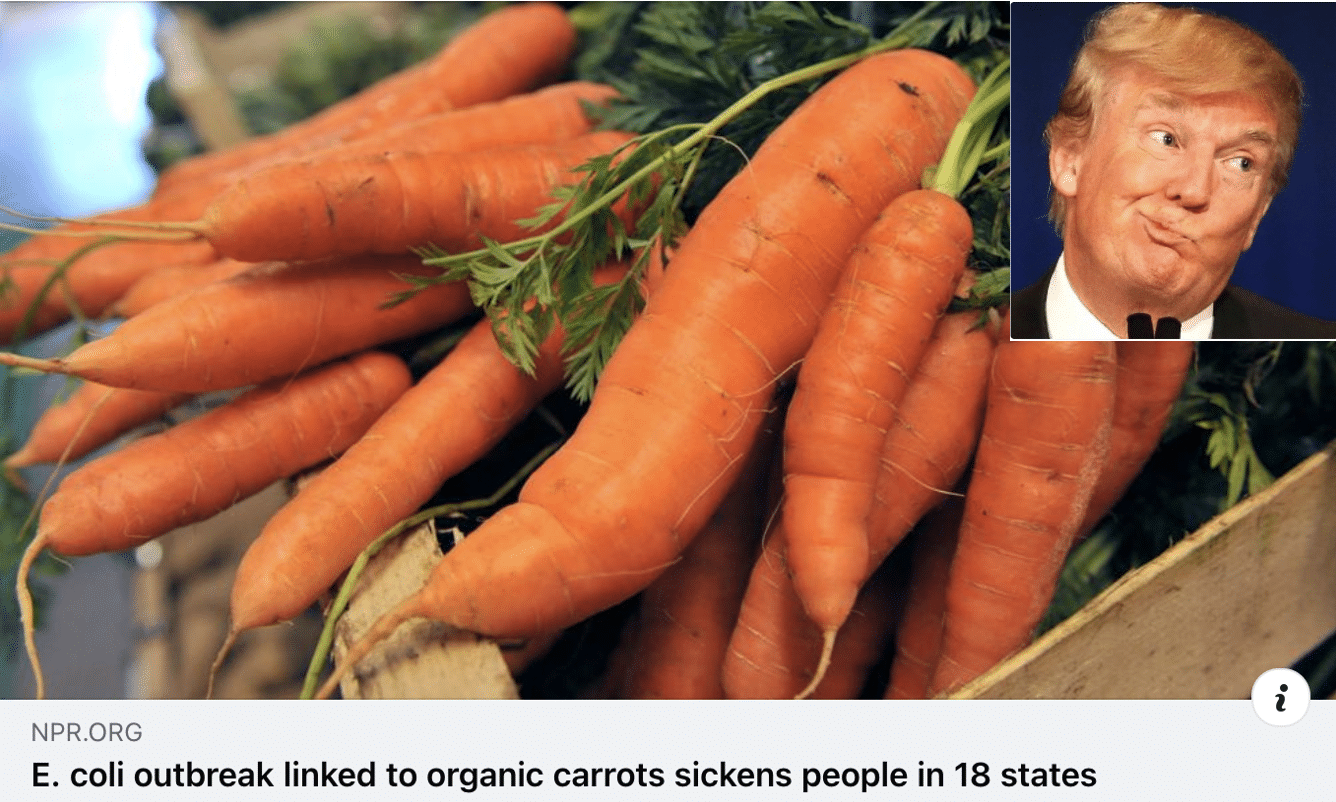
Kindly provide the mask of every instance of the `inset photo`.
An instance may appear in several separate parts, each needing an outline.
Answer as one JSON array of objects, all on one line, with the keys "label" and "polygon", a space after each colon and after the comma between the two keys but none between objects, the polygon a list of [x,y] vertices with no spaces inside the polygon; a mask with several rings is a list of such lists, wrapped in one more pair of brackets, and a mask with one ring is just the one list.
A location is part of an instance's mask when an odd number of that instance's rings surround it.
[{"label": "inset photo", "polygon": [[1336,224],[1336,81],[1336,52],[1325,33],[1336,21],[1336,3],[1207,3],[1196,5],[1057,3],[1013,3],[1012,150],[1013,157],[1011,330],[1016,339],[1092,340],[1134,338],[1245,340],[1336,340],[1336,274],[1331,265],[1331,234]]}]

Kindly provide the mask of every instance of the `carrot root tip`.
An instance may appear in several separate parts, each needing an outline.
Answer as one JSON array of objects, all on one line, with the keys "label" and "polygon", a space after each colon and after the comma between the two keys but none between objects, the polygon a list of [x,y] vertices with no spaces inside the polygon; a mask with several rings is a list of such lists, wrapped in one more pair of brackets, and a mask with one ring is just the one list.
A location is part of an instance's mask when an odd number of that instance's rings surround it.
[{"label": "carrot root tip", "polygon": [[[401,608],[388,612],[357,642],[353,644],[346,654],[343,661],[336,666],[314,697],[318,699],[328,699],[342,679],[378,645],[389,637],[401,625],[415,615],[405,612]],[[416,598],[410,597],[405,603],[414,602]]]},{"label": "carrot root tip", "polygon": [[212,699],[217,675],[240,634],[243,630],[233,625],[229,630],[210,668],[206,690],[205,699]]},{"label": "carrot root tip", "polygon": [[808,697],[815,691],[822,681],[830,665],[838,629],[825,629],[823,633],[823,643],[821,655],[816,669],[811,680],[805,688],[795,695],[794,699],[804,699]]},{"label": "carrot root tip", "polygon": [[9,352],[0,352],[0,365],[18,369],[25,369],[45,373],[57,373],[64,372],[65,366],[62,360],[30,357],[20,354]]},{"label": "carrot root tip", "polygon": [[34,675],[36,699],[45,699],[44,677],[35,640],[35,623],[33,599],[28,583],[28,578],[32,567],[41,551],[45,548],[49,538],[39,531],[25,550],[21,558],[17,571],[16,594],[19,607],[25,649]]}]

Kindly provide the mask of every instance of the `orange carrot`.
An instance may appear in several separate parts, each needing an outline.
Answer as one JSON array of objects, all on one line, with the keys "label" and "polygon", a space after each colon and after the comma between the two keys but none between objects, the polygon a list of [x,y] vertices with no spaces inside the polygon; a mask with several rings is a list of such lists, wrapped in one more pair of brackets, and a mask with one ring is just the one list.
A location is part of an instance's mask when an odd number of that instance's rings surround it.
[{"label": "orange carrot", "polygon": [[1195,350],[1192,341],[1119,340],[1116,344],[1118,363],[1116,393],[1108,464],[1097,481],[1084,519],[1078,530],[1078,538],[1085,538],[1123,495],[1157,446],[1175,403],[1181,394]]},{"label": "orange carrot", "polygon": [[[860,588],[927,510],[946,499],[972,456],[981,427],[988,369],[995,345],[996,326],[976,327],[974,314],[952,314],[942,317],[902,401],[882,447],[873,508],[868,521],[869,557],[858,583]],[[823,648],[821,632],[807,615],[793,586],[784,543],[788,533],[781,519],[775,536],[754,568],[724,670],[729,696],[740,698],[785,698],[800,693],[817,674]]]},{"label": "orange carrot", "polygon": [[808,697],[814,699],[855,699],[860,697],[868,684],[872,670],[892,645],[892,636],[901,616],[904,602],[903,582],[905,572],[897,559],[879,567],[860,590],[846,622],[835,641],[827,669]]},{"label": "orange carrot", "polygon": [[104,456],[69,475],[42,508],[39,532],[58,553],[75,556],[122,549],[194,520],[200,520],[275,481],[345,450],[407,389],[410,379],[400,359],[372,350],[293,379],[285,379],[251,390],[221,407]]},{"label": "orange carrot", "polygon": [[566,67],[575,45],[575,30],[559,5],[548,3],[518,3],[489,14],[448,42],[435,56],[385,79],[301,122],[273,134],[248,141],[238,146],[192,158],[170,169],[161,177],[160,187],[169,188],[238,170],[365,136],[405,120],[509,97],[547,83]]},{"label": "orange carrot", "polygon": [[4,461],[5,469],[13,469],[62,460],[77,460],[136,427],[153,421],[189,399],[191,394],[119,389],[84,381],[64,402],[50,407],[40,415],[23,446]]},{"label": "orange carrot", "polygon": [[964,508],[960,498],[950,498],[942,505],[929,512],[906,545],[912,546],[912,558],[905,610],[896,635],[896,650],[885,695],[885,699],[925,699],[940,650],[944,624],[946,590],[951,562],[955,551],[959,527]]},{"label": "orange carrot", "polygon": [[850,615],[850,624],[838,632],[828,658],[822,631],[806,616],[787,567],[787,532],[781,515],[767,538],[748,579],[745,596],[720,672],[727,699],[852,698],[858,695],[899,614],[894,594],[892,571],[878,571],[861,587]]},{"label": "orange carrot", "polygon": [[953,198],[936,190],[920,189],[894,199],[858,242],[801,368],[785,431],[785,513],[789,569],[805,610],[831,645],[871,569],[867,519],[873,504],[881,448],[900,400],[961,277],[974,236],[968,212]]},{"label": "orange carrot", "polygon": [[993,363],[983,430],[965,500],[965,510],[948,586],[942,649],[929,691],[933,695],[960,687],[1027,643],[1051,598],[1064,560],[1083,518],[1096,480],[1107,460],[1114,399],[1116,360],[1112,342],[1006,341],[999,345]]},{"label": "orange carrot", "polygon": [[[93,250],[70,264],[61,278],[54,263],[71,257],[78,248],[90,245],[90,241],[36,235],[0,259],[0,275],[8,275],[13,283],[11,290],[0,297],[0,343],[12,342],[21,334],[26,337],[48,330],[71,318],[74,308],[85,317],[98,317],[137,280],[164,264],[195,266],[209,263],[217,257],[208,242],[118,242]],[[31,315],[27,325],[20,333],[22,322]]]},{"label": "orange carrot", "polygon": [[[407,393],[346,454],[313,479],[269,521],[243,557],[232,589],[232,633],[291,619],[313,604],[369,543],[424,504],[448,478],[477,461],[562,381],[561,335],[552,334],[539,353],[533,378],[507,362],[486,319],[482,321],[435,367]],[[403,471],[404,454],[411,452],[417,467]]]},{"label": "orange carrot", "polygon": [[[604,102],[615,94],[613,87],[587,82],[572,82],[555,85],[539,91],[405,122],[348,144],[333,145],[291,161],[280,176],[259,167],[251,181],[257,184],[286,181],[293,164],[305,164],[318,171],[321,159],[345,159],[355,156],[374,158],[395,151],[430,148],[432,152],[469,153],[503,147],[559,142],[587,134],[591,128],[580,102]],[[188,287],[199,286],[242,271],[247,262],[223,258],[205,267],[193,264],[171,265],[152,270],[134,283],[109,311],[126,318]],[[220,181],[218,192],[227,187]],[[179,211],[171,219],[181,220]],[[146,268],[158,263],[150,260]],[[93,313],[102,311],[101,303]],[[192,216],[203,212],[201,207]]]},{"label": "orange carrot", "polygon": [[581,103],[604,104],[618,94],[612,86],[584,81],[571,81],[550,86],[539,90],[465,108],[445,111],[395,124],[349,142],[343,142],[252,170],[251,174],[260,175],[282,162],[316,162],[333,157],[346,157],[398,151],[421,151],[467,153],[517,146],[555,143],[588,134],[593,127]]},{"label": "orange carrot", "polygon": [[224,257],[206,265],[172,265],[160,267],[151,271],[136,281],[107,310],[110,315],[127,318],[140,314],[151,306],[188,291],[219,281],[231,278],[255,267],[254,263],[231,259]]},{"label": "orange carrot", "polygon": [[245,386],[295,373],[333,358],[432,329],[459,319],[473,308],[466,286],[459,283],[437,285],[396,306],[380,308],[387,296],[406,287],[399,273],[421,273],[426,269],[415,256],[372,256],[298,264],[266,263],[232,279],[211,284],[154,306],[121,325],[107,336],[84,345],[60,360],[30,360],[0,353],[0,361],[65,373],[111,386],[194,393]]},{"label": "orange carrot", "polygon": [[874,503],[869,523],[871,565],[879,564],[930,509],[953,497],[952,489],[964,473],[975,451],[982,426],[989,371],[1000,332],[995,321],[980,326],[974,313],[957,313],[944,316],[905,396],[883,446]]},{"label": "orange carrot", "polygon": [[31,644],[31,601],[26,592],[26,574],[39,552],[48,547],[60,554],[75,556],[128,549],[182,525],[207,518],[280,479],[341,452],[357,439],[410,384],[408,369],[398,358],[375,352],[367,352],[294,379],[255,388],[226,405],[162,433],[142,439],[83,466],[65,478],[41,509],[38,531],[20,563],[19,596],[40,697],[42,692],[40,665]]},{"label": "orange carrot", "polygon": [[764,419],[776,382],[805,353],[844,262],[858,237],[892,198],[918,185],[920,171],[936,161],[974,89],[969,77],[948,59],[925,51],[905,50],[866,58],[817,90],[774,131],[744,170],[723,188],[684,238],[658,289],[609,361],[587,413],[572,438],[525,483],[518,503],[505,507],[440,561],[427,587],[389,614],[350,652],[342,670],[406,618],[426,615],[458,628],[498,636],[519,636],[561,628],[636,594],[672,563],[708,519],[734,481]]},{"label": "orange carrot", "polygon": [[[508,361],[496,341],[489,320],[481,321],[411,389],[347,453],[310,482],[270,520],[244,556],[232,590],[232,639],[242,631],[293,618],[312,604],[373,540],[424,504],[446,480],[480,458],[563,381],[561,351],[564,335],[559,330],[549,336],[538,353],[533,377],[522,372]],[[625,265],[615,264],[596,271],[595,282],[611,282],[625,273]],[[402,456],[409,449],[422,464],[409,474],[401,470]],[[317,550],[323,558],[317,563],[309,560]],[[277,586],[274,577],[290,575]]]},{"label": "orange carrot", "polygon": [[765,521],[765,488],[778,434],[777,430],[759,439],[743,471],[704,529],[682,553],[682,558],[646,588],[640,600],[639,625],[632,642],[620,695],[628,699],[724,699],[721,669]]},{"label": "orange carrot", "polygon": [[787,564],[787,531],[781,514],[767,533],[762,549],[751,570],[744,597],[721,669],[721,680],[727,699],[773,699],[792,698],[809,684],[819,660],[823,644],[821,632],[806,616],[792,583]]},{"label": "orange carrot", "polygon": [[249,261],[300,260],[367,253],[396,253],[431,244],[450,250],[481,247],[483,236],[506,242],[532,232],[514,221],[534,217],[558,186],[575,180],[574,168],[591,158],[610,153],[631,139],[629,134],[607,130],[552,144],[507,148],[468,154],[430,151],[393,152],[282,163],[239,180],[213,202],[198,222],[164,225],[201,236],[225,256]]}]

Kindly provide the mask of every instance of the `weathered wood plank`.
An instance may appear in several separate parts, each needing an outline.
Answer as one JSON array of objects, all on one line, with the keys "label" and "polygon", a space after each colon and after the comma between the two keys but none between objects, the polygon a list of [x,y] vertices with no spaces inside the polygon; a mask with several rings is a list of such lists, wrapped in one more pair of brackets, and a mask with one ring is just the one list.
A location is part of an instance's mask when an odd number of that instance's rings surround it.
[{"label": "weathered wood plank", "polygon": [[1254,679],[1266,669],[1290,665],[1336,629],[1336,446],[1335,442],[1278,480],[1272,487],[1219,516],[1141,569],[1128,574],[1064,623],[955,694],[956,698],[1247,698]]},{"label": "weathered wood plank", "polygon": [[[444,626],[421,618],[405,623],[340,683],[344,698],[413,699],[516,699],[520,694],[496,643],[468,634],[448,633]],[[421,587],[442,556],[432,527],[424,525],[388,545],[369,561],[345,612],[336,626],[334,650],[336,660],[341,663],[348,647],[368,631],[381,614]]]}]

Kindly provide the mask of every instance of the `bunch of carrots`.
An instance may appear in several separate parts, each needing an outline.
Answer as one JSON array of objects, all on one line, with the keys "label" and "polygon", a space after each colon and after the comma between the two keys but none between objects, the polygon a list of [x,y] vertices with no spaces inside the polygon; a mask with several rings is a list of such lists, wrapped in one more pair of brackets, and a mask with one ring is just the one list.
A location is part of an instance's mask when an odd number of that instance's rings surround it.
[{"label": "bunch of carrots", "polygon": [[[448,551],[424,587],[384,617],[330,674],[321,695],[402,622],[424,616],[485,637],[541,643],[621,601],[640,598],[599,691],[612,697],[857,697],[879,661],[890,661],[888,699],[950,693],[1025,645],[1046,608],[1067,550],[1116,502],[1153,450],[1189,370],[1191,343],[1012,343],[1003,310],[950,311],[971,286],[972,221],[959,199],[986,153],[982,148],[1009,96],[1005,69],[979,85],[950,58],[920,49],[886,49],[853,57],[777,128],[678,241],[627,246],[655,252],[654,269],[636,277],[646,304],[610,358],[578,427],[525,481],[517,497]],[[419,511],[447,480],[479,460],[564,382],[564,331],[547,333],[529,371],[512,364],[496,334],[524,322],[479,309],[468,282],[437,282],[387,306],[408,278],[435,273],[419,249],[482,250],[529,235],[540,214],[590,159],[623,158],[638,142],[629,132],[595,131],[586,107],[615,100],[609,86],[552,82],[572,57],[576,35],[559,6],[526,2],[491,13],[431,58],[287,130],[181,164],[143,206],[89,220],[64,222],[4,257],[16,293],[0,319],[4,338],[17,339],[67,318],[115,313],[128,319],[112,333],[51,361],[6,354],[0,362],[84,380],[69,399],[46,413],[6,469],[80,457],[201,392],[247,388],[219,409],[95,459],[67,476],[42,504],[25,567],[44,549],[68,556],[129,549],[315,465],[325,466],[266,525],[239,565],[220,654],[246,631],[292,619],[321,599],[376,540]],[[388,345],[451,325],[469,328],[438,364],[416,378]],[[583,278],[591,287],[622,280],[636,260],[623,253]],[[24,577],[18,588],[39,695],[43,692]],[[638,204],[614,197],[617,227],[636,217]]]}]

